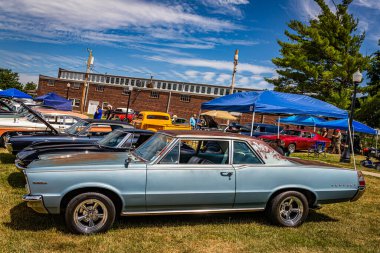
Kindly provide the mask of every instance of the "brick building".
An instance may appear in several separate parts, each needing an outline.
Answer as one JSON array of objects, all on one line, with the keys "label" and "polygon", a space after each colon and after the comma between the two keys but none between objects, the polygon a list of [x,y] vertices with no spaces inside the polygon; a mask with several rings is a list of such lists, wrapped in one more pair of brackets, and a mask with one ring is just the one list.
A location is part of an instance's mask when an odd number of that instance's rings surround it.
[{"label": "brick building", "polygon": [[[115,108],[121,107],[126,108],[127,106],[130,92],[130,107],[136,111],[150,110],[166,112],[175,114],[179,117],[188,118],[194,113],[198,114],[202,103],[220,96],[228,95],[230,91],[229,87],[214,85],[162,80],[138,78],[125,76],[120,76],[91,73],[88,79],[89,86],[85,109],[87,113],[94,113],[98,105],[104,107],[109,103]],[[37,92],[38,96],[50,92],[54,92],[73,101],[73,110],[80,110],[81,99],[84,86],[85,73],[63,69],[59,69],[58,73],[58,77],[52,77],[40,75]],[[243,92],[256,90],[251,89],[236,87],[233,92]],[[270,116],[265,116],[265,123],[274,123],[274,118]],[[242,122],[249,122],[251,115],[242,115]],[[256,122],[260,121],[264,121],[264,115],[257,115]]]}]

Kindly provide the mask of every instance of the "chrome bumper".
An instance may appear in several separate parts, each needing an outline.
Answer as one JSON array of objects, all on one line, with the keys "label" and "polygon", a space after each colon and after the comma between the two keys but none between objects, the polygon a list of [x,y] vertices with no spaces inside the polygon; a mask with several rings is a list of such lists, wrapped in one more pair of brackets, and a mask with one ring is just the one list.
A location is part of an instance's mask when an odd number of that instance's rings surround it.
[{"label": "chrome bumper", "polygon": [[27,202],[27,206],[31,208],[35,211],[39,213],[44,213],[44,214],[48,213],[48,212],[43,203],[43,197],[40,195],[32,195],[26,194],[28,195],[23,195],[22,200],[26,202]]},{"label": "chrome bumper", "polygon": [[354,196],[350,201],[352,202],[356,201],[362,197],[365,191],[365,187],[359,187],[359,188],[357,192]]},{"label": "chrome bumper", "polygon": [[26,166],[23,166],[23,164],[20,159],[16,159],[15,161],[15,165],[18,170],[21,171],[25,170],[26,168]]}]

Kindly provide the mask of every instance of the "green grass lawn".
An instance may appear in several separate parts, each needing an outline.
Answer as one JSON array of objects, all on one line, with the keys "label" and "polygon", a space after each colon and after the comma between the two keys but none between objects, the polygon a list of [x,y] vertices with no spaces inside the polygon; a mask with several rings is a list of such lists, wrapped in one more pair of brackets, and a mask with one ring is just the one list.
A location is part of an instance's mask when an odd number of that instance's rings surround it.
[{"label": "green grass lawn", "polygon": [[23,175],[15,169],[13,163],[14,157],[2,150],[0,150],[0,208],[0,252],[288,252],[380,252],[380,179],[368,176],[366,179],[368,188],[363,198],[356,202],[351,202],[328,205],[317,211],[311,213],[305,224],[298,228],[284,228],[272,226],[267,222],[263,213],[196,215],[168,216],[158,216],[122,218],[116,221],[114,227],[108,233],[90,236],[79,236],[70,234],[65,227],[63,219],[59,216],[44,215],[36,214],[21,201],[21,197],[25,192]]}]

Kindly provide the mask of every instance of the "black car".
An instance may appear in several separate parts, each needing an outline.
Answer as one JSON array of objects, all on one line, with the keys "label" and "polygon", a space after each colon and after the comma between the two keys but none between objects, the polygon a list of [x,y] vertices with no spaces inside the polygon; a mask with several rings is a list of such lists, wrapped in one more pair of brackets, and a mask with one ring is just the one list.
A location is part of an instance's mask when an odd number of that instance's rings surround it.
[{"label": "black car", "polygon": [[88,144],[89,143],[75,144],[58,144],[46,143],[46,145],[32,145],[24,149],[17,154],[15,163],[17,168],[21,170],[25,169],[33,160],[40,159],[47,159],[50,157],[65,156],[70,157],[70,154],[77,153],[104,152],[124,152],[138,147],[155,133],[151,131],[127,128],[118,129],[110,133],[96,143]]},{"label": "black car", "polygon": [[[254,123],[253,128],[253,132],[252,136],[257,137],[264,135],[273,135],[277,134],[278,130],[278,126],[270,124],[258,123]],[[226,131],[228,132],[239,133],[241,134],[250,136],[251,132],[251,123],[247,123],[243,125],[233,123],[231,124],[230,124]],[[283,131],[283,127],[280,127],[279,131]]]},{"label": "black car", "polygon": [[95,143],[109,133],[117,129],[128,128],[133,129],[133,127],[126,122],[94,119],[81,119],[74,124],[69,128],[65,129],[63,133],[58,132],[55,129],[50,132],[35,132],[29,135],[11,136],[5,136],[5,145],[9,152],[13,154],[16,154],[26,147],[31,145],[48,146],[54,144],[74,144]]}]

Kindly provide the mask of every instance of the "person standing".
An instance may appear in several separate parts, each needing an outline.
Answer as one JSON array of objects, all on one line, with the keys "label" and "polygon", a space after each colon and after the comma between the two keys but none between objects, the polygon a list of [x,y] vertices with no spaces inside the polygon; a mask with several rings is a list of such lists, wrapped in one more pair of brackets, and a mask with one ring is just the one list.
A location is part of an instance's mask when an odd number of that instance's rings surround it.
[{"label": "person standing", "polygon": [[197,121],[197,116],[198,115],[194,114],[193,115],[190,119],[190,125],[193,130],[196,129]]},{"label": "person standing", "polygon": [[109,120],[113,118],[113,110],[112,110],[113,108],[111,104],[108,104],[107,106],[106,119]]},{"label": "person standing", "polygon": [[333,148],[332,153],[334,154],[336,153],[341,154],[341,144],[342,136],[340,130],[341,129],[336,129],[333,134],[332,136],[333,142],[332,141]]},{"label": "person standing", "polygon": [[99,106],[98,104],[97,109],[94,114],[94,119],[101,119],[102,117],[102,113],[103,113],[102,109],[100,105]]},{"label": "person standing", "polygon": [[326,128],[324,127],[323,127],[320,135],[325,138],[327,138],[328,132]]}]

